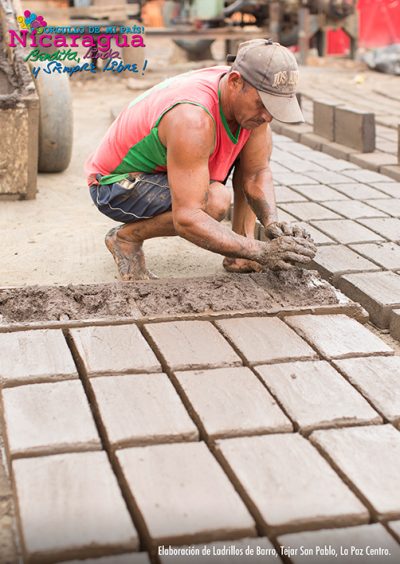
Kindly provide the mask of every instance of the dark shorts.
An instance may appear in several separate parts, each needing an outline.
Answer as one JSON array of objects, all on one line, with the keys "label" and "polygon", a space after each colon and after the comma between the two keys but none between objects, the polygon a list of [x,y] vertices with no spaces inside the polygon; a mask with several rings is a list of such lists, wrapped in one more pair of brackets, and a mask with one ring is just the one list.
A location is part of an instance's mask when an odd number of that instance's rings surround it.
[{"label": "dark shorts", "polygon": [[[90,188],[90,193],[93,200],[98,209],[107,216],[116,221],[124,223],[131,223],[144,219],[148,219],[171,210],[171,196],[166,173],[142,173],[134,179],[125,179],[119,182],[108,185],[92,185]],[[102,177],[98,175],[98,180]]]}]

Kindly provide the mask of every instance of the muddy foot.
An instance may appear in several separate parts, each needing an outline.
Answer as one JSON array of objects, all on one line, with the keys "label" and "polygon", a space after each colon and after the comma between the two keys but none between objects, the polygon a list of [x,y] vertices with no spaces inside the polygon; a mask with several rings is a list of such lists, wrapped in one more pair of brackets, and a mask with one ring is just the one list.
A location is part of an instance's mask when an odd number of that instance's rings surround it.
[{"label": "muddy foot", "polygon": [[229,272],[239,273],[243,273],[260,272],[263,270],[263,266],[258,262],[247,259],[236,259],[228,257],[225,257],[223,261],[223,268]]},{"label": "muddy foot", "polygon": [[112,254],[117,266],[121,280],[126,281],[155,279],[157,277],[146,268],[144,254],[142,248],[142,243],[138,243],[132,242],[119,238],[117,233],[120,228],[112,228],[107,234],[105,238],[105,243],[108,249]]}]

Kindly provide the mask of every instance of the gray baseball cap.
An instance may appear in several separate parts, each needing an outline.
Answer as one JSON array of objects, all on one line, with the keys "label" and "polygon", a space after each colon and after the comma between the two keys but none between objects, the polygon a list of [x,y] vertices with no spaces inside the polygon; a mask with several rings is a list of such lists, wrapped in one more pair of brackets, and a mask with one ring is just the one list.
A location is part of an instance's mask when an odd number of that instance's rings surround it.
[{"label": "gray baseball cap", "polygon": [[240,44],[238,51],[232,66],[232,70],[238,71],[244,80],[257,89],[264,105],[273,118],[286,123],[295,123],[304,122],[304,118],[296,97],[296,89],[299,77],[299,72],[297,63],[293,53],[283,46],[268,39],[253,39]]}]

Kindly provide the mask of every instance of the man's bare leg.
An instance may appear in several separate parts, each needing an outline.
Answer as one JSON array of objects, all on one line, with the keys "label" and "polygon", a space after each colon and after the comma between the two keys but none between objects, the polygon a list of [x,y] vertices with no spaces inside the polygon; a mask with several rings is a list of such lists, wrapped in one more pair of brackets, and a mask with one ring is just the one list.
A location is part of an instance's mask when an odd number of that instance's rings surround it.
[{"label": "man's bare leg", "polygon": [[[174,226],[172,212],[168,211],[152,218],[126,224],[111,230],[106,236],[106,246],[112,254],[117,265],[121,279],[125,281],[156,278],[146,267],[144,254],[142,248],[143,242],[148,239],[159,237],[175,236],[176,232]],[[230,196],[226,187],[219,183],[212,183],[209,188],[208,197],[205,211],[218,221],[222,220],[229,206]]]},{"label": "man's bare leg", "polygon": [[[233,176],[234,200],[234,204],[232,226],[233,231],[243,236],[254,239],[254,233],[256,221],[256,216],[248,204],[242,186],[242,177],[239,164],[235,168]],[[254,261],[247,259],[237,259],[225,257],[223,261],[223,267],[230,272],[239,272],[243,273],[250,272],[259,272],[263,269],[262,265]]]}]

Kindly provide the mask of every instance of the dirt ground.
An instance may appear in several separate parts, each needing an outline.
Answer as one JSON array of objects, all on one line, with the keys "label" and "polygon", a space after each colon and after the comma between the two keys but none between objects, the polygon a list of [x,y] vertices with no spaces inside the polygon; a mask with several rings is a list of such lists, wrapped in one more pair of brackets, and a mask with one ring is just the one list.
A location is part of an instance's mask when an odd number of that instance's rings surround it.
[{"label": "dirt ground", "polygon": [[[110,114],[113,108],[120,108],[138,95],[142,84],[138,78],[108,77],[100,73],[87,78],[81,77],[71,80],[74,112],[74,140],[72,160],[67,170],[60,174],[40,174],[38,178],[38,192],[36,200],[11,202],[7,201],[0,202],[0,228],[2,233],[0,286],[7,287],[37,284],[54,285],[106,283],[117,280],[115,264],[104,245],[104,235],[115,223],[99,213],[90,199],[83,172],[83,163],[87,156],[96,146],[111,122]],[[149,269],[161,278],[174,277],[191,277],[223,274],[221,256],[201,249],[182,239],[177,237],[149,240],[144,245]],[[177,49],[169,39],[149,39],[147,43],[148,72],[144,75],[144,87],[169,75],[190,70],[190,64],[183,64]],[[365,88],[377,88],[377,80],[386,85],[390,79],[397,79],[373,73],[364,73],[362,65],[349,62],[339,65],[333,61],[328,68],[307,67],[302,69],[301,74],[303,83],[314,82],[316,75],[320,81],[340,78],[343,84],[351,84],[361,71],[366,75]],[[223,62],[222,42],[216,42],[213,46],[213,54],[217,61]]]}]

